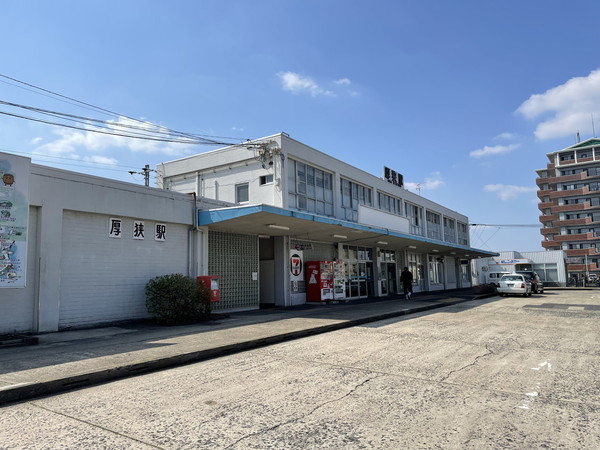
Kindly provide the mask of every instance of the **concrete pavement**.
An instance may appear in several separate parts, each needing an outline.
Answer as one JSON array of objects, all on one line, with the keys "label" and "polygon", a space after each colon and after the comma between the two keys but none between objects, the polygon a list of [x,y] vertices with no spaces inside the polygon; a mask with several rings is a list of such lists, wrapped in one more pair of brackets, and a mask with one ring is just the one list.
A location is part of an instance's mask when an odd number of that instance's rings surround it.
[{"label": "concrete pavement", "polygon": [[0,404],[19,401],[176,366],[298,338],[414,313],[430,310],[492,295],[493,294],[477,294],[472,288],[429,293],[415,294],[409,302],[400,296],[367,299],[345,303],[311,304],[288,308],[278,308],[232,313],[215,321],[183,326],[159,326],[148,323],[137,323],[121,326],[65,331],[38,335],[39,345],[0,347]]}]

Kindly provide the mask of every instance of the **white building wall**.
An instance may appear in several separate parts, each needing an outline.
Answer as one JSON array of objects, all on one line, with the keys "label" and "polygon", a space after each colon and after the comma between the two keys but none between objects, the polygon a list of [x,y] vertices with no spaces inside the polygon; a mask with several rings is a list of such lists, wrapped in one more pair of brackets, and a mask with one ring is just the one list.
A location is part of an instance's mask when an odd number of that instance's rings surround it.
[{"label": "white building wall", "polygon": [[[31,214],[28,242],[28,272],[27,287],[23,289],[0,289],[0,333],[11,333],[15,331],[55,332],[61,326],[71,324],[78,326],[109,320],[120,320],[146,317],[144,291],[145,283],[153,276],[177,272],[195,276],[200,269],[199,254],[202,247],[191,230],[195,222],[196,206],[194,196],[151,188],[32,164],[29,189]],[[134,219],[144,221],[148,227],[145,242],[135,242],[128,236],[118,239],[108,238],[110,217],[122,219],[125,227]],[[159,245],[154,242],[153,227],[155,223],[167,223],[167,240]]]},{"label": "white building wall", "polygon": [[[235,185],[244,182],[249,182],[249,204],[264,204],[293,209],[295,205],[288,205],[288,190],[287,162],[290,158],[333,174],[334,213],[336,218],[343,219],[344,215],[341,206],[340,178],[344,178],[372,188],[373,208],[378,210],[377,195],[379,191],[423,208],[423,226],[426,226],[425,211],[430,210],[461,223],[468,224],[468,217],[393,184],[293,139],[284,134],[279,134],[257,140],[252,142],[263,142],[274,141],[281,149],[282,157],[276,156],[271,160],[273,164],[264,169],[256,158],[255,150],[247,150],[246,144],[216,150],[161,164],[156,168],[159,174],[157,186],[181,192],[196,192],[199,196],[232,203],[235,202]],[[270,174],[274,175],[274,185],[258,186],[259,176]]]},{"label": "white building wall", "polygon": [[144,240],[134,240],[132,236],[134,218],[122,217],[123,234],[120,239],[107,237],[108,226],[111,216],[70,211],[65,211],[63,219],[63,246],[61,268],[59,329],[70,326],[83,326],[95,323],[134,319],[148,317],[145,305],[145,296],[144,287],[148,280],[166,272],[188,274],[188,226],[180,224],[167,223],[167,242],[155,241],[153,231],[155,222],[145,221],[146,235]]},{"label": "white building wall", "polygon": [[38,244],[37,240],[38,234],[38,216],[39,208],[30,207],[28,227],[28,250],[27,283],[25,288],[4,288],[0,289],[0,334],[7,334],[25,332],[31,331],[35,326],[34,321],[36,308],[35,304],[36,292],[36,277],[38,265],[38,259],[37,254]]}]

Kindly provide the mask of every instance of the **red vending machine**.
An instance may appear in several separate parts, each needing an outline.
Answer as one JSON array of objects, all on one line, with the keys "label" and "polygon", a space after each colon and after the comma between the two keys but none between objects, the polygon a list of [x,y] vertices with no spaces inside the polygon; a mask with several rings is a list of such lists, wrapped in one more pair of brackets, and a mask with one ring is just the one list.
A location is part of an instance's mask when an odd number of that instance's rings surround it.
[{"label": "red vending machine", "polygon": [[306,263],[306,282],[307,302],[316,302],[329,301],[334,299],[333,292],[333,283],[334,279],[333,262],[329,261],[312,261]]}]

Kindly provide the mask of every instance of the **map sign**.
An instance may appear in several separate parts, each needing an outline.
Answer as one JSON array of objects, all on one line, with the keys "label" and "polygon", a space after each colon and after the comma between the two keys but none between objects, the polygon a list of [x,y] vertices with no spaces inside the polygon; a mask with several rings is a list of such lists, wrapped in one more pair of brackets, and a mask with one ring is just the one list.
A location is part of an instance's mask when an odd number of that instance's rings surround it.
[{"label": "map sign", "polygon": [[30,166],[30,159],[0,152],[0,288],[21,288],[26,286],[27,260],[27,235],[29,211],[29,199],[28,195]]}]

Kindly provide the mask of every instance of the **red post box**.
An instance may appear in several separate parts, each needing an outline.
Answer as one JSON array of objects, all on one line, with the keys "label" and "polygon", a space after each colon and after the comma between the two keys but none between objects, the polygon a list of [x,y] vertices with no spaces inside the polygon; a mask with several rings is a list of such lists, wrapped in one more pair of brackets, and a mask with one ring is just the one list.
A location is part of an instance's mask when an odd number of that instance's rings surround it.
[{"label": "red post box", "polygon": [[217,302],[220,300],[219,277],[217,276],[197,276],[197,282],[202,284],[210,290],[210,302]]}]

